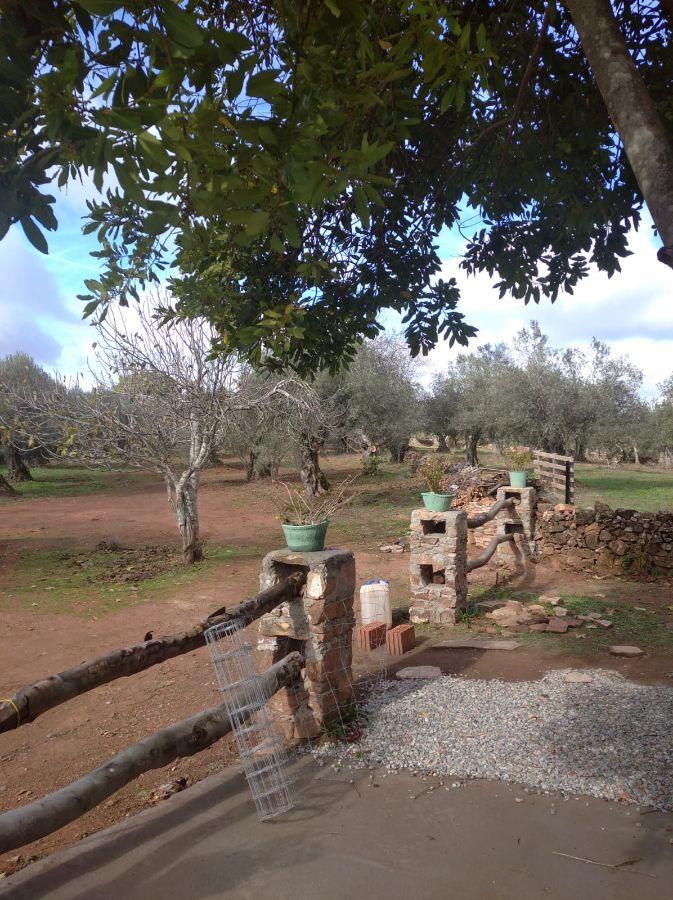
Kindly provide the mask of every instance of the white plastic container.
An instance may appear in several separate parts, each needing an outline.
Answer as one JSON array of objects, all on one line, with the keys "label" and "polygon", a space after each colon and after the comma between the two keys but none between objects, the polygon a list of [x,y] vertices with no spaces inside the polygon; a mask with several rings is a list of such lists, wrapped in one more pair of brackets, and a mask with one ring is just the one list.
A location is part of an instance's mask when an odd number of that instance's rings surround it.
[{"label": "white plastic container", "polygon": [[361,624],[365,625],[374,622],[381,621],[385,622],[388,628],[392,628],[392,611],[389,593],[389,582],[382,579],[378,579],[363,584],[360,589]]}]

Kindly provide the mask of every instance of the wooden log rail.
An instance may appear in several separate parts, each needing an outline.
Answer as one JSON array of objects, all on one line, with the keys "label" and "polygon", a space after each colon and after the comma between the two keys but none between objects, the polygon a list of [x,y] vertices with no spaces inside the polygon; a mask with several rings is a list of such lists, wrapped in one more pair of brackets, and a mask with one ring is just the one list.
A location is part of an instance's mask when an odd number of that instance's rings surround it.
[{"label": "wooden log rail", "polygon": [[[93,808],[144,772],[163,767],[178,758],[191,756],[207,748],[232,730],[225,704],[220,704],[165,728],[123,750],[107,762],[63,788],[36,801],[0,815],[0,854],[28,844],[61,828]],[[296,679],[304,662],[300,653],[292,652],[260,676],[264,688],[269,697]]]},{"label": "wooden log rail", "polygon": [[297,596],[306,580],[305,573],[298,572],[230,609],[220,608],[192,628],[182,632],[126,647],[86,661],[77,666],[20,688],[13,697],[0,701],[0,733],[15,729],[38,718],[42,714],[74,697],[121,677],[127,677],[205,645],[205,632],[210,626],[241,618],[247,625],[281,603]]},{"label": "wooden log rail", "polygon": [[467,518],[467,525],[468,529],[475,529],[481,527],[488,521],[492,521],[501,510],[507,508],[513,508],[516,502],[515,498],[505,498],[495,503],[486,511]]},{"label": "wooden log rail", "polygon": [[511,534],[502,534],[493,538],[480,555],[471,559],[467,563],[467,570],[468,574],[472,571],[487,564],[500,544],[510,541],[514,542],[514,536]]}]

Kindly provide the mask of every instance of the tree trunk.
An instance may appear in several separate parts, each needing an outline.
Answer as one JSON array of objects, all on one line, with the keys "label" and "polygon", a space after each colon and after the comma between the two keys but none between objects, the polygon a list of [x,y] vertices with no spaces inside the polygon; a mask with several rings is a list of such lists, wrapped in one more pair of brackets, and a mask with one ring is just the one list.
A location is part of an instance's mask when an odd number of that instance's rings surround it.
[{"label": "tree trunk", "polygon": [[466,437],[466,460],[467,464],[475,467],[479,465],[478,455],[477,451],[478,445],[478,436],[474,434],[468,434]]},{"label": "tree trunk", "polygon": [[167,477],[166,481],[169,498],[169,504],[175,516],[181,538],[184,563],[190,564],[203,560],[203,554],[202,546],[199,536],[199,523],[197,505],[197,495],[199,479],[199,473],[193,473],[183,483],[181,479],[174,483]]},{"label": "tree trunk", "polygon": [[319,442],[303,433],[300,439],[300,478],[306,494],[309,498],[329,491],[329,482],[320,467],[319,458]]},{"label": "tree trunk", "polygon": [[29,481],[33,480],[29,469],[22,457],[20,452],[14,445],[9,445],[7,449],[7,461],[8,467],[7,480],[14,483]]},{"label": "tree trunk", "polygon": [[448,445],[446,439],[446,435],[442,434],[437,435],[438,441],[437,452],[448,452]]},{"label": "tree trunk", "polygon": [[256,474],[256,463],[258,455],[253,451],[249,452],[248,460],[246,466],[246,482],[251,482],[255,480]]},{"label": "tree trunk", "polygon": [[629,52],[611,8],[610,0],[565,0],[611,120],[623,143],[625,152],[663,244],[658,253],[658,259],[673,268],[673,148],[667,130],[642,78]]},{"label": "tree trunk", "polygon": [[222,464],[217,451],[215,447],[212,447],[204,464],[203,463],[203,468],[213,468],[221,466]]},{"label": "tree trunk", "polygon": [[4,477],[5,476],[0,475],[0,496],[12,497],[16,497],[17,493],[11,485]]},{"label": "tree trunk", "polygon": [[398,463],[403,463],[406,455],[409,449],[409,445],[405,443],[405,444],[390,448],[390,452],[391,460]]},{"label": "tree trunk", "polygon": [[634,445],[633,448],[634,461],[636,465],[640,465],[641,462],[638,447]]}]

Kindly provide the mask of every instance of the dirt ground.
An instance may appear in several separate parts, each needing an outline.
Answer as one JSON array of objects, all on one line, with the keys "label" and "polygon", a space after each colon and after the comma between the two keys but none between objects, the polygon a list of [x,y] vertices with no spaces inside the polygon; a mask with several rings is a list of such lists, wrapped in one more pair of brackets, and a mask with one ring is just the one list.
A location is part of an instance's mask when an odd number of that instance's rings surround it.
[{"label": "dirt ground", "polygon": [[[268,492],[246,485],[239,467],[225,467],[207,473],[199,498],[203,536],[210,545],[238,548],[236,554],[185,585],[168,582],[160,597],[101,614],[50,612],[24,604],[15,593],[1,601],[0,697],[11,696],[20,685],[80,663],[85,659],[141,640],[149,630],[156,636],[184,629],[221,605],[233,605],[257,590],[261,556],[283,543]],[[43,715],[38,721],[0,736],[0,812],[32,801],[67,784],[141,738],[218,701],[206,648],[85,694]],[[25,550],[60,549],[78,552],[108,541],[131,547],[175,544],[175,528],[162,486],[148,477],[147,482],[97,494],[9,503],[0,506],[0,586],[11,579],[18,556]],[[574,651],[572,635],[564,644],[526,646],[514,652],[444,651],[432,648],[436,633],[421,633],[418,648],[404,658],[404,664],[430,663],[470,678],[535,679],[552,667],[606,665],[636,679],[671,682],[673,655],[652,653],[638,660],[592,659]],[[155,787],[182,776],[191,784],[219,770],[233,759],[232,747],[227,742],[166,769],[145,774],[90,813],[51,836],[0,859],[0,873],[9,872],[146,808]],[[353,520],[332,526],[327,543],[349,547],[356,552],[358,584],[376,576],[389,579],[395,603],[408,599],[408,555],[380,552],[381,530]],[[672,601],[669,582],[642,583],[619,579],[596,580],[537,568],[534,574],[512,584],[514,588],[584,594],[600,593],[616,600],[659,608]],[[492,585],[496,573],[485,568],[474,581]],[[411,506],[396,510],[390,526],[408,517]],[[332,468],[346,470],[356,464],[353,459],[332,463]],[[386,536],[390,542],[401,535],[393,530]]]}]

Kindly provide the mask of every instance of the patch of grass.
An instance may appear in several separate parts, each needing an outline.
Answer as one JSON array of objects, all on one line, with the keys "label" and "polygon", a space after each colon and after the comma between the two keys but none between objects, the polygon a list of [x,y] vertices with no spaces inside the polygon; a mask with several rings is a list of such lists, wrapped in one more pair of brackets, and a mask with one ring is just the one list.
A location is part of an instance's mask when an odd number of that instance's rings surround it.
[{"label": "patch of grass", "polygon": [[586,506],[591,505],[598,499],[609,504],[612,508],[626,508],[644,511],[673,510],[673,474],[654,469],[650,470],[645,468],[611,469],[583,464],[576,464],[576,500],[579,505]]},{"label": "patch of grass", "polygon": [[13,569],[4,579],[0,597],[0,609],[18,605],[37,613],[55,614],[98,615],[130,607],[136,604],[159,599],[167,593],[189,585],[227,561],[260,556],[257,548],[206,547],[206,560],[193,566],[183,566],[178,552],[172,548],[162,554],[155,552],[163,548],[150,548],[151,563],[147,562],[147,552],[125,550],[121,548],[106,548],[87,553],[68,553],[61,550],[25,550],[15,562]]},{"label": "patch of grass", "polygon": [[[12,484],[21,499],[38,499],[48,497],[58,497],[75,496],[109,490],[116,487],[126,487],[148,478],[144,473],[125,471],[113,471],[70,466],[47,466],[30,469],[34,480]],[[7,471],[6,466],[0,466],[0,474],[6,475]],[[11,503],[14,499],[3,499],[2,502]]]},{"label": "patch of grass", "polygon": [[591,623],[585,623],[581,629],[573,629],[565,635],[539,634],[517,635],[517,638],[552,646],[561,651],[591,656],[604,653],[613,644],[634,644],[651,653],[664,653],[673,652],[673,629],[667,628],[666,623],[670,617],[664,609],[637,607],[624,603],[608,602],[598,598],[581,595],[563,595],[562,604],[573,615],[587,615],[593,612],[614,623],[612,628],[590,627]]}]

